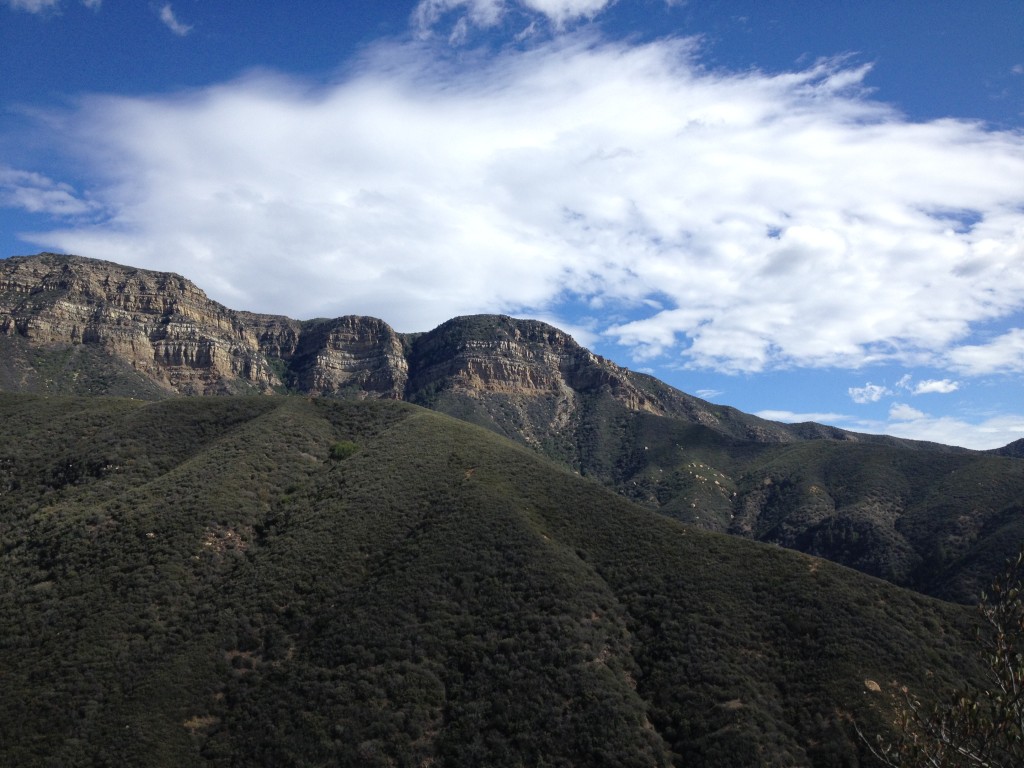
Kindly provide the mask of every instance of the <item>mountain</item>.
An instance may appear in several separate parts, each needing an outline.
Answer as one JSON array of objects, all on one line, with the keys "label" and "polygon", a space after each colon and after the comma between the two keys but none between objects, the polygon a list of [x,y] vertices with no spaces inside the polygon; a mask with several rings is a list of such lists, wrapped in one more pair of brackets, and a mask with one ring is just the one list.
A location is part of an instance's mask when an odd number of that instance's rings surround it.
[{"label": "mountain", "polygon": [[1024,459],[1015,443],[999,452],[974,452],[941,445],[856,433],[812,423],[793,425],[772,422],[680,392],[654,378],[624,369],[582,348],[566,333],[541,322],[497,316],[457,317],[426,333],[400,334],[378,319],[353,316],[305,321],[229,310],[182,277],[72,256],[43,254],[0,260],[0,389],[22,392],[124,395],[150,399],[185,394],[296,393],[338,398],[404,400],[472,422],[525,445],[632,500],[698,527],[756,539],[821,556],[929,594],[970,603],[1024,539]]},{"label": "mountain", "polygon": [[168,765],[515,766],[854,766],[870,764],[852,722],[870,733],[889,728],[888,698],[874,690],[898,681],[927,696],[977,676],[974,612],[790,550],[694,528],[628,500],[526,447],[443,414],[395,400],[244,396],[156,400],[0,393],[0,764],[21,766]]}]

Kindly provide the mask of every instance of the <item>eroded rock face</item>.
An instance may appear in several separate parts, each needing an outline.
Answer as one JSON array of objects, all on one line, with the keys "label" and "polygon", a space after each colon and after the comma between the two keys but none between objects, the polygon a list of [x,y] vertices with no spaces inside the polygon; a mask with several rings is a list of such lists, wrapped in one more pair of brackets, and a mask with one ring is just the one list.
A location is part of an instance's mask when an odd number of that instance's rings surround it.
[{"label": "eroded rock face", "polygon": [[401,337],[384,322],[375,318],[355,316],[346,316],[337,319],[315,323],[306,328],[291,359],[291,385],[302,392],[331,396],[350,396],[364,398],[403,399],[408,376],[408,366]]},{"label": "eroded rock face", "polygon": [[287,330],[296,323],[285,318],[264,318],[260,324],[209,299],[202,290],[178,275],[129,268],[108,262],[51,254],[11,259],[0,262],[0,334],[21,336],[36,348],[83,344],[97,346],[116,360],[122,361],[172,394],[212,394],[242,391],[268,391],[283,384],[261,350],[257,331],[276,324]]},{"label": "eroded rock face", "polygon": [[[791,438],[770,422],[723,423],[727,411],[677,391],[650,377],[623,369],[581,347],[567,334],[543,322],[488,315],[455,318],[424,334],[400,335],[380,319],[352,316],[313,321],[235,311],[209,299],[203,291],[181,276],[66,255],[44,254],[0,260],[0,336],[15,340],[21,350],[94,350],[168,395],[294,392],[320,396],[405,399],[459,415],[531,444],[574,430],[584,409],[601,400],[627,411],[671,416],[729,431],[759,429],[763,440]],[[34,382],[41,377],[14,370],[0,382]],[[6,366],[32,366],[29,354],[5,359]],[[78,391],[103,391],[103,381]]]}]

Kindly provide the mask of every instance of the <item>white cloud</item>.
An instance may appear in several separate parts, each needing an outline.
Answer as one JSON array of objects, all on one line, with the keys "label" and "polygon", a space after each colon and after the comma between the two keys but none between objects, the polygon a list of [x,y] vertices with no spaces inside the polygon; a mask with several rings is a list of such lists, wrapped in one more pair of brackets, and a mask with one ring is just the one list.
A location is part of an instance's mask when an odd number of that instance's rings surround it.
[{"label": "white cloud", "polygon": [[918,395],[931,393],[948,394],[957,391],[960,387],[959,382],[946,379],[940,380],[923,380],[916,383],[912,390],[913,395]]},{"label": "white cloud", "polygon": [[78,196],[71,185],[56,182],[40,174],[0,166],[0,205],[24,210],[33,213],[41,213],[60,216],[76,216],[93,210],[96,206]]},{"label": "white cloud", "polygon": [[[26,11],[30,13],[42,13],[49,10],[57,10],[61,4],[61,0],[4,0],[2,1],[14,10],[19,10]],[[96,10],[101,6],[103,0],[81,0],[83,6]]]},{"label": "white cloud", "polygon": [[[566,297],[604,307],[600,331],[647,357],[680,354],[685,365],[747,372],[791,366],[862,366],[881,361],[934,362],[981,324],[1024,307],[1024,186],[1024,137],[953,119],[913,124],[864,94],[865,71],[826,61],[804,71],[779,74],[709,72],[693,63],[693,43],[676,40],[643,45],[597,44],[591,36],[571,35],[460,68],[425,44],[376,48],[342,81],[321,87],[260,74],[182,95],[88,99],[53,139],[95,170],[87,195],[111,213],[104,224],[38,234],[39,245],[185,274],[231,306],[303,317],[354,312],[384,317],[402,330],[424,330],[458,313],[497,311],[557,314]],[[462,7],[486,20],[496,3],[437,0],[435,9]],[[950,212],[971,212],[972,227],[950,226]],[[849,395],[871,401],[873,389],[855,387]],[[956,352],[965,369],[972,348]]]},{"label": "white cloud", "polygon": [[184,37],[194,28],[190,25],[184,24],[178,20],[172,8],[171,4],[167,3],[160,8],[159,15],[161,21],[176,35]]},{"label": "white cloud", "polygon": [[[450,43],[459,44],[466,40],[470,27],[488,29],[496,26],[514,12],[520,15],[538,14],[552,23],[556,29],[563,30],[566,24],[583,19],[592,19],[617,0],[420,0],[413,12],[413,22],[422,37],[428,37],[444,18],[455,14],[456,18],[448,37]],[[536,31],[536,15],[533,21],[519,34],[521,40]]]},{"label": "white cloud", "polygon": [[446,15],[453,12],[463,14],[455,26],[465,29],[467,23],[480,28],[489,28],[498,24],[505,13],[505,0],[421,0],[413,11],[413,23],[425,36]]},{"label": "white cloud", "polygon": [[764,419],[788,423],[819,422],[817,423],[831,423],[848,421],[849,417],[842,414],[826,412],[809,412],[803,413],[786,410],[762,410],[753,415]]},{"label": "white cloud", "polygon": [[543,14],[553,21],[557,26],[582,18],[593,18],[607,7],[612,4],[615,0],[521,0],[522,4],[526,7]]},{"label": "white cloud", "polygon": [[709,400],[721,396],[725,392],[715,389],[699,389],[694,393],[700,398]]},{"label": "white cloud", "polygon": [[894,403],[889,410],[889,419],[893,421],[915,421],[925,418],[926,414],[904,403]]},{"label": "white cloud", "polygon": [[1013,328],[985,344],[960,346],[950,351],[948,357],[953,365],[968,374],[978,375],[992,373],[1017,373],[1024,372],[1024,328]]},{"label": "white cloud", "polygon": [[993,416],[974,422],[951,416],[935,416],[927,414],[904,404],[894,404],[890,410],[888,423],[865,423],[861,425],[871,432],[883,432],[900,437],[959,446],[979,450],[987,450],[1004,446],[1024,436],[1024,414],[1004,414]]},{"label": "white cloud", "polygon": [[862,387],[852,387],[848,389],[848,394],[855,403],[862,404],[879,401],[884,396],[893,394],[891,390],[884,386],[873,384],[869,382]]},{"label": "white cloud", "polygon": [[56,8],[59,4],[60,0],[4,0],[6,4],[15,10],[21,10],[33,13],[40,13],[46,10]]}]

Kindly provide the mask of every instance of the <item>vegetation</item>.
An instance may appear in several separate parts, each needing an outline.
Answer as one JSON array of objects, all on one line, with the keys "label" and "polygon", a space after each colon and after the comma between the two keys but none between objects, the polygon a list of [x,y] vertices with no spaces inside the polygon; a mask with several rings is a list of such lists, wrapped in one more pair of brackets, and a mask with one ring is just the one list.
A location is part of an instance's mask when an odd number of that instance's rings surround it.
[{"label": "vegetation", "polygon": [[895,710],[896,737],[891,741],[879,736],[871,751],[883,764],[892,768],[958,768],[972,766],[1007,768],[1024,765],[1024,590],[1024,554],[1024,549],[992,586],[991,594],[982,600],[980,610],[983,620],[986,646],[985,661],[989,673],[982,688],[958,689],[946,701],[927,707],[904,686],[899,689]]},{"label": "vegetation", "polygon": [[344,440],[333,443],[330,448],[329,454],[331,459],[338,461],[346,459],[353,455],[358,450],[358,446],[350,440]]},{"label": "vegetation", "polygon": [[[984,672],[973,663],[976,622],[969,609],[940,602],[805,555],[691,527],[645,509],[491,432],[400,402],[247,397],[142,401],[0,394],[0,763],[19,766],[334,765],[856,766],[871,761],[851,722],[888,734],[889,724],[864,698],[863,680],[902,679],[912,688],[975,684]],[[333,446],[358,445],[344,461],[331,460]]]}]

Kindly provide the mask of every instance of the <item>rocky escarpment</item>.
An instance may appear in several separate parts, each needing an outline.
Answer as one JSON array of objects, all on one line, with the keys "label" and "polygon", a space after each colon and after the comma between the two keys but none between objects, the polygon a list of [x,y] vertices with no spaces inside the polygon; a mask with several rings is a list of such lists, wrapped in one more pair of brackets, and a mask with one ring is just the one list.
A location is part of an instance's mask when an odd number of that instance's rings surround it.
[{"label": "rocky escarpment", "polygon": [[[695,421],[713,423],[717,418],[707,404],[621,368],[583,349],[567,334],[544,323],[494,316],[461,317],[423,334],[401,335],[376,318],[348,316],[328,320],[300,321],[280,316],[235,311],[209,299],[201,289],[179,275],[131,268],[109,262],[55,254],[0,260],[0,335],[35,351],[34,360],[76,348],[88,349],[129,370],[167,394],[215,394],[288,391],[329,396],[407,399],[426,404],[454,398],[505,403],[505,410],[522,411],[522,436],[531,437],[569,423],[582,394],[601,392],[631,411],[665,414],[684,411]],[[538,409],[547,415],[534,425]]]},{"label": "rocky escarpment", "polygon": [[[3,377],[9,388],[42,389],[48,391],[96,391],[94,384],[80,369],[72,380],[47,378],[45,369],[54,368],[53,360],[72,350],[86,349],[105,358],[107,365],[130,372],[157,392],[191,395],[286,391],[289,387],[315,394],[355,394],[359,396],[401,397],[405,383],[405,363],[397,335],[381,321],[365,318],[344,318],[328,322],[300,322],[286,317],[234,311],[208,298],[203,291],[182,276],[131,268],[109,262],[55,254],[0,260],[0,336],[10,342],[7,365],[19,363],[25,370]],[[25,382],[25,387],[11,386],[10,382]]]},{"label": "rocky escarpment", "polygon": [[0,389],[151,396],[293,392],[320,396],[404,399],[451,413],[532,445],[546,444],[564,459],[567,440],[578,453],[579,430],[595,423],[608,430],[625,413],[678,419],[736,439],[775,444],[817,438],[861,440],[863,436],[820,425],[785,425],[692,397],[651,377],[622,368],[580,346],[567,334],[543,322],[490,315],[457,317],[423,334],[398,334],[383,320],[358,316],[302,321],[281,316],[235,311],[209,299],[203,291],[184,277],[75,256],[48,253],[0,260]]},{"label": "rocky escarpment", "polygon": [[178,275],[134,269],[112,263],[44,253],[37,257],[13,258],[0,262],[0,334],[19,338],[41,353],[53,352],[67,345],[89,345],[169,393],[194,394],[226,393],[249,390],[266,391],[281,383],[264,354],[260,352],[254,331],[262,324],[264,334],[294,334],[294,322],[284,318],[264,318],[261,324],[244,323],[243,316],[209,300],[199,288]]},{"label": "rocky escarpment", "polygon": [[[686,395],[653,378],[626,370],[582,348],[567,334],[543,322],[488,315],[455,318],[424,334],[398,334],[381,319],[353,316],[308,321],[232,310],[208,298],[200,288],[181,276],[68,255],[44,254],[0,260],[0,342],[4,349],[0,388],[33,391],[129,394],[144,396],[295,392],[320,396],[405,399],[451,413],[528,443],[579,443],[578,431],[586,421],[615,419],[612,411],[675,417],[736,438],[781,443],[808,437],[797,428],[757,418]],[[851,434],[829,429],[829,437],[850,439]]]}]

